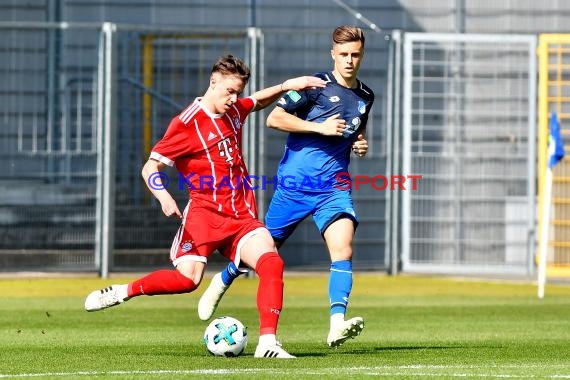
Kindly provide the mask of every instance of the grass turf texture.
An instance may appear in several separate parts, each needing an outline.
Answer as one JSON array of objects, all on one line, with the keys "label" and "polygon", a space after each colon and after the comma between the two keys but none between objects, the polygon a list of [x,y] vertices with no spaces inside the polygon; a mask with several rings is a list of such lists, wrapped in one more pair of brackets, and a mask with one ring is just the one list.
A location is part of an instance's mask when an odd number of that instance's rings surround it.
[{"label": "grass turf texture", "polygon": [[249,329],[249,344],[244,355],[237,358],[223,358],[210,356],[200,341],[207,323],[198,319],[196,309],[198,300],[209,279],[192,295],[140,297],[119,306],[95,313],[88,313],[83,310],[84,297],[92,290],[114,283],[125,283],[132,278],[1,279],[0,284],[0,378],[32,378],[163,379],[224,377],[234,379],[297,378],[355,379],[376,376],[387,378],[470,378],[493,377],[522,378],[570,378],[570,286],[548,284],[543,301],[536,298],[536,286],[528,284],[407,276],[390,277],[366,274],[356,275],[348,316],[362,315],[367,324],[361,336],[337,349],[327,348],[328,318],[327,275],[286,276],[284,305],[278,335],[287,350],[299,357],[295,360],[270,360],[252,358],[258,336],[255,298],[257,279],[238,278],[222,301],[216,315],[231,315],[241,320]]}]

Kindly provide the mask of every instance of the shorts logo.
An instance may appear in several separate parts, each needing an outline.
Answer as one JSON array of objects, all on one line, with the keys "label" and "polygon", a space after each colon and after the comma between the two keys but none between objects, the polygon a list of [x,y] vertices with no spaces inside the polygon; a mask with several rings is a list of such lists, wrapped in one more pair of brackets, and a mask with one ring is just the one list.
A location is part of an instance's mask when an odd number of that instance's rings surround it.
[{"label": "shorts logo", "polygon": [[358,104],[358,111],[362,114],[364,114],[366,111],[366,105],[363,101],[359,101]]},{"label": "shorts logo", "polygon": [[193,246],[192,241],[186,241],[181,243],[181,251],[184,253],[186,253],[192,250]]},{"label": "shorts logo", "polygon": [[331,96],[329,99],[330,102],[335,103],[340,101],[340,98],[337,96]]}]

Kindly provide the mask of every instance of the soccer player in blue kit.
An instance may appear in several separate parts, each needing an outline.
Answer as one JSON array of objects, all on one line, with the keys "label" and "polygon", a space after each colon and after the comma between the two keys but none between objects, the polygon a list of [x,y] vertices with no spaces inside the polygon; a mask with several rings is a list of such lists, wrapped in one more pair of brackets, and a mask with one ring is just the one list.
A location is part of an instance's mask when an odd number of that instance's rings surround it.
[{"label": "soccer player in blue kit", "polygon": [[[311,214],[329,250],[331,260],[329,284],[330,312],[330,328],[326,343],[331,347],[338,347],[348,339],[358,336],[364,327],[364,320],[360,317],[344,319],[352,286],[352,242],[358,222],[353,206],[351,192],[346,185],[346,178],[352,150],[358,157],[366,154],[368,146],[365,136],[365,129],[374,99],[373,91],[356,78],[364,52],[365,35],[360,28],[349,26],[340,26],[333,31],[331,56],[334,62],[333,71],[314,74],[327,82],[326,87],[299,91],[290,91],[280,99],[267,119],[268,126],[289,133],[283,157],[278,168],[278,185],[267,212],[265,222],[278,248],[285,242],[302,220]],[[231,263],[220,273],[216,274],[199,301],[198,311],[200,319],[207,320],[212,316],[221,298],[234,279],[242,273]]]}]

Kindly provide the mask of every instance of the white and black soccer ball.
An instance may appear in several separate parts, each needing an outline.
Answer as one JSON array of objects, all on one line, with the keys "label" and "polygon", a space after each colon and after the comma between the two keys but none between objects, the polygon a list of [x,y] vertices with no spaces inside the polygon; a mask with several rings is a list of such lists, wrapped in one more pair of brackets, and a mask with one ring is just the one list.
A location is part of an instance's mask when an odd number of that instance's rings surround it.
[{"label": "white and black soccer ball", "polygon": [[247,345],[248,338],[247,329],[240,321],[235,318],[227,316],[215,318],[207,327],[204,334],[203,341],[207,349],[211,354],[216,356],[235,357],[243,353]]}]

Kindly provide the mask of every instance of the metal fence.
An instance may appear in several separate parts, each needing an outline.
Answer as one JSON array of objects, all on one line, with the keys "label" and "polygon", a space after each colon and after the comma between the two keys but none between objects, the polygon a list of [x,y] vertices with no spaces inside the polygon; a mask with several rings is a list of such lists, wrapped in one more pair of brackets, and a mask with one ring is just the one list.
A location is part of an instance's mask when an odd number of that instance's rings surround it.
[{"label": "metal fence", "polygon": [[[162,136],[171,118],[195,97],[204,93],[213,60],[228,52],[245,58],[254,72],[247,93],[292,77],[331,69],[329,29],[255,29],[217,30],[106,24],[0,23],[0,145],[8,168],[0,178],[1,270],[49,270],[128,271],[168,264],[167,253],[178,224],[164,217],[139,175],[152,145]],[[388,38],[383,34],[368,34],[366,54],[359,77],[377,93],[369,128],[370,152],[366,159],[352,159],[351,172],[367,176],[422,174],[417,191],[379,191],[370,185],[353,192],[361,222],[354,243],[356,270],[416,271],[455,273],[529,273],[533,271],[535,170],[534,133],[535,66],[533,36],[507,36],[402,34],[396,31]],[[263,128],[265,114],[260,112],[250,117],[243,145],[252,174],[274,175],[287,135]],[[329,259],[322,239],[310,219],[302,224],[281,251],[290,269],[327,269]],[[179,202],[186,202],[187,193],[175,181],[169,186]],[[257,193],[262,213],[271,197],[271,190]]]},{"label": "metal fence", "polygon": [[499,35],[449,35],[408,33],[404,41],[404,77],[403,172],[423,175],[418,191],[403,192],[402,255],[404,271],[452,273],[507,273],[532,274],[532,253],[534,249],[535,192],[536,80],[535,36]]},{"label": "metal fence", "polygon": [[[370,150],[365,158],[352,157],[350,167],[351,173],[370,176],[388,174],[391,154],[391,121],[388,106],[392,96],[390,81],[391,40],[385,34],[368,32],[366,38],[366,52],[360,68],[359,78],[375,91],[375,101],[367,127],[367,137],[370,143]],[[311,29],[301,33],[294,29],[271,29],[263,31],[265,79],[267,85],[277,83],[291,76],[308,75],[321,71],[332,70],[330,33],[331,29]],[[389,263],[390,253],[390,225],[388,215],[392,193],[388,191],[378,191],[369,186],[364,186],[353,190],[355,208],[361,222],[356,233],[353,245],[354,251],[354,267],[358,270],[384,270]],[[323,240],[310,216],[296,228],[295,232],[280,249],[280,253],[289,267],[294,266],[301,269],[327,270],[330,262],[329,255]],[[276,173],[278,163],[283,154],[287,134],[262,127],[263,135],[261,165],[258,169],[264,174],[271,176]],[[272,187],[258,195],[260,210],[264,211],[273,194]]]},{"label": "metal fence", "polygon": [[0,176],[0,227],[2,232],[0,258],[3,270],[58,268],[68,270],[93,268],[95,235],[97,164],[97,130],[100,107],[98,100],[101,93],[97,85],[99,79],[98,52],[101,35],[101,25],[0,23],[0,150],[5,167]]},{"label": "metal fence", "polygon": [[[104,274],[109,270],[130,270],[167,261],[167,251],[177,227],[176,221],[165,220],[155,202],[150,197],[140,176],[140,169],[152,146],[164,132],[171,118],[196,96],[202,94],[207,85],[211,65],[218,56],[230,52],[245,58],[252,68],[252,77],[247,93],[254,92],[259,81],[257,65],[259,30],[246,29],[218,31],[214,30],[181,28],[154,28],[111,24],[49,23],[0,23],[0,146],[7,168],[0,177],[0,218],[1,234],[0,259],[2,270],[99,270]],[[254,137],[246,134],[245,152],[253,158]],[[181,190],[172,192],[186,202],[186,192]],[[255,131],[258,119],[250,118],[250,125]]]}]

